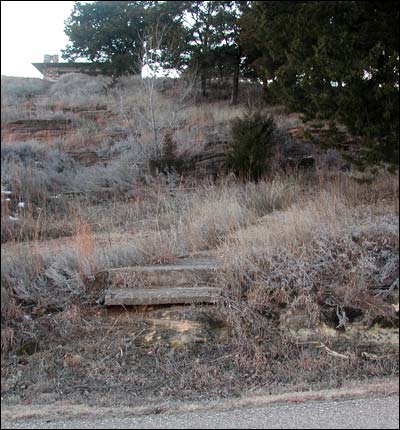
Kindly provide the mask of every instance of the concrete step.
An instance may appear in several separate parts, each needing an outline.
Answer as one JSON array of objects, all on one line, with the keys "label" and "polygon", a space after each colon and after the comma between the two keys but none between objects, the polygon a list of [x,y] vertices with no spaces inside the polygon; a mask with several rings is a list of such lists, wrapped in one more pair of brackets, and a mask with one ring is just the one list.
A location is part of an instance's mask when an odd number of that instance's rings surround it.
[{"label": "concrete step", "polygon": [[204,284],[212,283],[218,269],[217,265],[205,264],[177,264],[175,265],[143,266],[118,268],[108,270],[108,275],[109,285],[116,288],[120,287],[125,288],[139,287],[144,288],[154,286],[168,286],[172,287],[187,286],[196,286]]},{"label": "concrete step", "polygon": [[139,289],[128,288],[110,289],[107,291],[104,304],[107,306],[120,306],[143,305],[189,304],[202,303],[215,303],[218,299],[221,293],[221,289],[214,287],[195,287],[178,287],[170,288],[166,287]]}]

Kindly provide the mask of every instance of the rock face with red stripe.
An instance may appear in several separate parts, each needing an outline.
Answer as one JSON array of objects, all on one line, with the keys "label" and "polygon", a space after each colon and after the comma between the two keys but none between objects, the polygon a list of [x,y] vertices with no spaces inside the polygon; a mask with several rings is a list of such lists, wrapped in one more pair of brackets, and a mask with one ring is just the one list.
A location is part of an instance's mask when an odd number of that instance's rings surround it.
[{"label": "rock face with red stripe", "polygon": [[75,127],[70,119],[25,119],[7,123],[1,130],[1,141],[5,143],[17,142],[21,142],[29,140],[45,141],[54,140],[57,138],[62,138],[72,133]]},{"label": "rock face with red stripe", "polygon": [[[99,144],[105,137],[122,139],[127,137],[127,132],[119,130],[118,132],[106,131],[107,126],[116,115],[105,106],[94,106],[89,109],[76,107],[60,106],[56,104],[49,106],[49,115],[60,116],[55,118],[45,119],[39,117],[36,105],[24,103],[21,107],[22,111],[21,115],[24,119],[2,123],[1,132],[1,141],[4,143],[16,143],[30,140],[34,140],[51,144],[58,139],[71,139],[71,141],[78,140],[85,147]],[[95,124],[99,128],[97,132],[88,134],[82,143],[82,136],[77,137],[82,131],[81,121]],[[7,107],[1,107],[6,111]]]}]

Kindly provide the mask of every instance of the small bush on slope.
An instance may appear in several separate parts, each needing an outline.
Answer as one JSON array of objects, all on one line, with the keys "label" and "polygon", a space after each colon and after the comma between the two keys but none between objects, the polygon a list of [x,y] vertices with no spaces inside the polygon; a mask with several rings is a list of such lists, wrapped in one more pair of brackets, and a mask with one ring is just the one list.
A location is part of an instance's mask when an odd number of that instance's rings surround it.
[{"label": "small bush on slope", "polygon": [[228,151],[227,166],[237,174],[244,178],[251,180],[258,180],[265,171],[268,157],[272,155],[273,133],[276,127],[272,116],[266,117],[257,112],[255,113],[248,113],[242,118],[235,119],[232,123],[232,142]]}]

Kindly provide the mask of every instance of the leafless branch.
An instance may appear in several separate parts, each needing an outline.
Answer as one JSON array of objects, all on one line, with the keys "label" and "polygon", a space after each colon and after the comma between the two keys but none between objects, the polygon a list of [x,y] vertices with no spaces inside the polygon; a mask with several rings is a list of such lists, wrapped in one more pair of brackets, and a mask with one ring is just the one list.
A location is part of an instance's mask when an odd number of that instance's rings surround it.
[{"label": "leafless branch", "polygon": [[[143,47],[143,53],[141,57],[138,61],[149,69],[149,75],[140,81],[143,96],[146,101],[144,105],[140,106],[133,106],[129,110],[121,88],[116,88],[115,92],[118,99],[119,110],[128,127],[130,136],[138,146],[143,156],[148,160],[154,160],[161,156],[164,137],[163,130],[172,130],[177,122],[179,112],[185,108],[185,102],[192,91],[195,81],[196,73],[193,73],[184,80],[182,79],[186,84],[178,98],[168,108],[168,112],[163,112],[158,104],[156,85],[159,78],[161,54],[162,49],[165,49],[166,43],[165,39],[170,29],[166,26],[161,26],[158,21],[155,26],[147,31],[142,37],[141,43]],[[135,118],[140,120],[140,134],[137,126],[134,130],[131,124],[131,119],[128,113],[129,111],[133,112]],[[151,144],[145,141],[144,136],[151,135]]]}]

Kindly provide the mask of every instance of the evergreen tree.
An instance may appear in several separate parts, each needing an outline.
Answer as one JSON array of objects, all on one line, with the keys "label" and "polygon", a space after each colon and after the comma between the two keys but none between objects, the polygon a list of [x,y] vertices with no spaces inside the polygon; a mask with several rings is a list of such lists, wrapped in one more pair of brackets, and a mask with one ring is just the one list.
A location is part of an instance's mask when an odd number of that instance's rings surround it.
[{"label": "evergreen tree", "polygon": [[198,73],[201,83],[203,96],[207,96],[207,81],[217,74],[221,76],[232,76],[232,104],[237,102],[241,54],[239,45],[238,2],[230,1],[97,1],[89,3],[76,2],[73,11],[65,24],[65,32],[71,41],[63,53],[63,58],[71,60],[82,58],[96,63],[102,67],[104,72],[118,76],[125,73],[140,73],[144,61],[149,61],[150,48],[157,51],[156,58],[160,68],[174,68],[180,71],[186,70],[193,73]]},{"label": "evergreen tree", "polygon": [[273,1],[269,2],[253,2],[242,17],[243,33],[243,46],[252,58],[252,66],[267,87],[292,110],[304,113],[306,119],[317,118],[331,121],[332,125],[342,123],[358,138],[364,149],[363,156],[359,161],[363,164],[381,164],[396,166],[399,162],[399,15],[397,3],[393,1],[318,1],[300,2]]},{"label": "evergreen tree", "polygon": [[203,97],[207,95],[207,80],[223,69],[223,71],[232,75],[236,72],[236,66],[240,64],[240,57],[238,47],[238,38],[237,15],[238,11],[233,1],[190,1],[184,2],[184,7],[182,13],[186,21],[186,27],[189,32],[189,44],[188,67],[197,71],[200,76],[202,93]]},{"label": "evergreen tree", "polygon": [[[177,10],[182,2],[134,1],[97,1],[88,3],[75,2],[73,11],[65,23],[65,32],[71,41],[63,53],[63,59],[74,60],[81,58],[98,63],[106,73],[117,75],[128,73],[136,74],[141,72],[143,55],[145,50],[144,45],[151,29],[169,28],[163,41],[164,46],[163,60],[166,65],[173,65],[179,68],[179,60],[174,53],[185,51],[181,47],[177,49],[177,44],[184,44],[186,40],[181,22],[177,18]],[[175,49],[170,49],[173,44]]]}]

